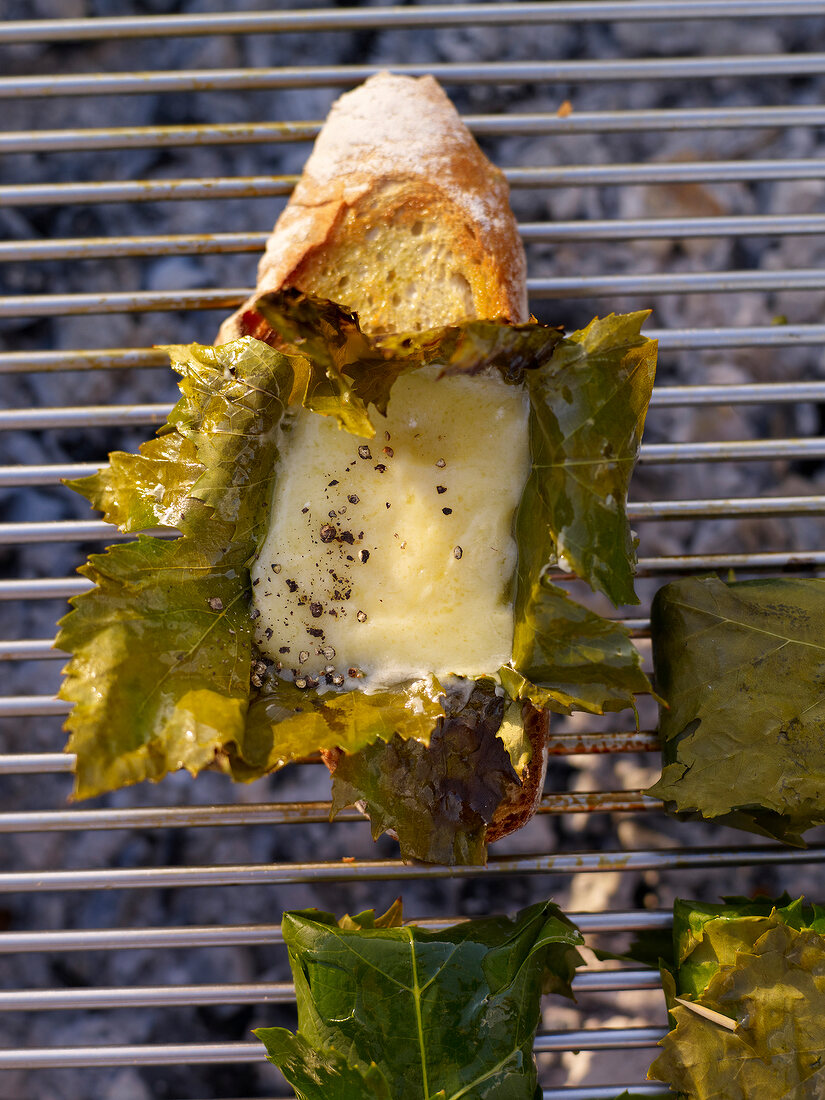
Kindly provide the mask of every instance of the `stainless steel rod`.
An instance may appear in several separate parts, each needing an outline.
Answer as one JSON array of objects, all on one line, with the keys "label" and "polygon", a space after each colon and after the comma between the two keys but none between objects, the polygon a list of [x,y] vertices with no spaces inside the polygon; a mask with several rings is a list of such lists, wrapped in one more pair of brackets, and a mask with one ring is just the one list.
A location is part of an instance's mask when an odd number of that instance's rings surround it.
[{"label": "stainless steel rod", "polygon": [[779,497],[735,498],[712,500],[687,500],[638,502],[628,505],[628,514],[631,519],[639,521],[650,520],[668,520],[710,518],[721,518],[734,519],[742,516],[825,515],[825,497],[806,496],[802,497]]},{"label": "stainless steel rod", "polygon": [[710,271],[655,274],[649,275],[608,275],[601,277],[542,277],[528,280],[528,291],[533,298],[580,298],[630,295],[657,296],[670,294],[739,293],[746,291],[762,291],[766,292],[818,290],[825,289],[825,273],[814,270],[785,270],[779,271],[756,270],[752,271]]},{"label": "stainless steel rod", "polygon": [[0,373],[35,372],[44,372],[74,370],[118,369],[150,369],[160,367],[169,368],[169,356],[160,348],[132,348],[128,349],[112,348],[97,350],[83,349],[66,351],[62,350],[15,352],[0,353]]},{"label": "stainless steel rod", "polygon": [[[658,339],[661,351],[702,350],[741,347],[813,346],[825,344],[825,324],[805,324],[696,329],[645,329],[650,339]],[[12,353],[0,353],[0,373],[39,372],[111,369],[168,369],[168,357],[161,349],[139,348]],[[821,401],[825,392],[825,382],[781,382],[774,383],[734,385],[661,386],[654,390],[652,404],[687,404],[726,403],[753,404],[765,402]]]},{"label": "stainless steel rod", "polygon": [[[557,755],[572,755],[593,753],[659,751],[659,742],[655,731],[609,731],[586,731],[573,734],[551,732],[548,741],[548,752]],[[9,774],[73,773],[75,765],[75,755],[67,753],[36,753],[32,754],[12,754],[0,755],[0,775]]]},{"label": "stainless steel rod", "polygon": [[[422,64],[393,64],[392,70],[399,75],[418,76],[430,74],[445,85],[474,84],[587,83],[612,81],[687,80],[728,79],[753,76],[761,78],[817,75],[825,72],[825,52],[689,57],[638,58],[529,62],[433,62]],[[94,96],[196,92],[221,92],[229,90],[264,90],[354,86],[382,70],[378,65],[342,65],[269,68],[249,68],[166,71],[75,73],[57,75],[8,77],[0,79],[0,98]]]},{"label": "stainless steel rod", "polygon": [[[803,568],[825,565],[825,552],[816,550],[806,551],[796,551],[735,554],[731,553],[721,554],[644,557],[639,558],[639,575],[656,575],[677,572],[719,569],[725,570],[732,569],[751,570]],[[92,587],[91,583],[81,578],[67,578],[11,580],[0,581],[0,602],[10,600],[64,599],[81,594]]]},{"label": "stainless steel rod", "polygon": [[667,1029],[660,1027],[628,1027],[624,1028],[598,1028],[538,1033],[533,1047],[536,1053],[545,1053],[569,1050],[592,1050],[631,1049],[653,1047],[665,1036]]},{"label": "stainless steel rod", "polygon": [[[576,241],[691,239],[741,236],[804,235],[825,233],[825,215],[807,215],[775,215],[654,218],[624,218],[584,221],[579,220],[520,224],[519,229],[524,243],[553,243],[559,241]],[[4,254],[0,247],[0,260]],[[31,242],[38,246],[42,242]]]},{"label": "stainless steel rod", "polygon": [[73,773],[75,760],[74,754],[56,753],[36,753],[34,754],[9,754],[0,756],[0,775],[13,774],[38,774]]},{"label": "stainless steel rod", "polygon": [[776,846],[699,849],[686,848],[544,854],[532,856],[494,857],[483,867],[448,867],[422,864],[406,865],[394,860],[384,860],[324,863],[265,864],[22,872],[0,873],[0,893],[28,893],[93,890],[288,885],[325,882],[374,881],[398,881],[414,879],[468,878],[507,875],[602,873],[621,871],[703,870],[744,865],[767,866],[778,864],[820,864],[825,862],[825,846],[812,846],[804,850]]},{"label": "stainless steel rod", "polygon": [[787,383],[766,383],[696,386],[661,386],[654,388],[650,405],[657,408],[690,406],[760,404],[819,402],[825,400],[825,382],[791,382]]},{"label": "stainless steel rod", "polygon": [[[33,542],[89,541],[120,541],[133,538],[132,534],[124,534],[110,524],[98,520],[84,521],[69,520],[52,522],[0,524],[0,545],[23,544]],[[176,532],[160,529],[148,532],[157,537],[173,537]]]},{"label": "stainless steel rod", "polygon": [[[220,827],[235,825],[294,825],[310,823],[329,823],[331,803],[326,801],[259,804],[236,804],[128,809],[78,810],[0,813],[0,834],[125,829]],[[601,812],[634,812],[661,808],[661,801],[647,796],[640,790],[561,793],[550,793],[543,796],[538,809],[540,813]],[[337,814],[336,821],[363,821],[364,817],[358,810],[349,809]]]},{"label": "stainless steel rod", "polygon": [[13,580],[0,580],[0,602],[21,599],[66,599],[89,590],[92,586],[91,581],[78,577],[58,577],[56,578],[44,578]]},{"label": "stainless steel rod", "polygon": [[266,1058],[263,1043],[251,1042],[233,1043],[148,1045],[133,1045],[60,1048],[37,1048],[10,1050],[0,1050],[0,1070],[16,1069],[83,1068],[152,1065],[192,1065],[260,1062]]},{"label": "stainless steel rod", "polygon": [[46,696],[10,696],[0,698],[0,718],[35,716],[66,715],[71,708],[69,704],[57,698]]},{"label": "stainless steel rod", "polygon": [[542,1093],[542,1100],[615,1100],[626,1091],[633,1096],[648,1098],[652,1100],[673,1100],[673,1093],[664,1086],[650,1083],[623,1083],[609,1085],[545,1089]]},{"label": "stainless steel rod", "polygon": [[210,310],[214,309],[229,310],[239,305],[248,294],[247,288],[225,288],[214,290],[188,291],[146,291],[5,297],[0,300],[0,317],[78,315],[162,311],[190,311],[198,309]]},{"label": "stainless steel rod", "polygon": [[90,988],[27,990],[0,990],[0,1011],[19,1011],[92,1010],[127,1008],[152,1008],[244,1004],[287,1004],[295,1002],[294,986],[288,982],[272,982],[217,985],[182,985],[178,986]]},{"label": "stainless steel rod", "polygon": [[[0,430],[31,430],[141,425],[165,423],[172,406],[167,404],[121,405],[51,408],[17,408],[0,410]],[[59,471],[70,467],[40,467],[43,470],[53,469]],[[11,467],[2,469],[15,469]]]},{"label": "stainless steel rod", "polygon": [[[133,1065],[214,1064],[254,1063],[265,1061],[265,1048],[258,1042],[109,1046],[62,1048],[36,1048],[0,1051],[0,1069],[75,1068],[107,1067]],[[536,1035],[535,1052],[613,1049],[620,1046],[633,1047],[654,1046],[665,1033],[663,1028],[597,1028],[581,1031],[544,1032]],[[571,1042],[564,1042],[567,1035],[571,1036]]]},{"label": "stainless steel rod", "polygon": [[[779,106],[696,109],[583,111],[561,116],[556,112],[486,115],[464,115],[463,122],[478,136],[566,135],[583,133],[684,131],[724,129],[764,129],[822,125],[825,121],[825,108],[819,105]],[[0,153],[78,152],[131,148],[179,148],[195,146],[309,141],[316,137],[321,127],[321,121],[295,121],[282,122],[214,123],[167,126],[145,126],[23,131],[8,131],[0,134]]]},{"label": "stainless steel rod", "polygon": [[[825,495],[805,496],[781,496],[771,497],[632,502],[628,505],[628,517],[634,521],[710,518],[735,518],[746,516],[825,515]],[[132,538],[132,534],[124,534],[110,524],[97,520],[81,521],[69,520],[25,523],[0,524],[0,545],[72,541],[119,541]],[[159,537],[174,537],[176,532],[166,529],[155,529],[146,533]]]},{"label": "stainless steel rod", "polygon": [[[295,1004],[295,986],[290,982],[258,982],[254,983],[225,983],[134,987],[0,990],[0,1011],[94,1010],[128,1008],[156,1008],[276,1003]],[[662,984],[657,970],[649,969],[594,970],[578,973],[573,982],[573,992],[577,994],[658,989]]]},{"label": "stainless steel rod", "polygon": [[93,464],[85,464],[28,466],[12,466],[0,467],[0,488],[5,488],[29,486],[55,485],[65,479],[72,479],[84,477],[95,473],[103,463]]},{"label": "stainless steel rod", "polygon": [[[226,925],[144,928],[124,928],[42,931],[19,931],[0,933],[0,954],[13,954],[23,952],[60,952],[124,950],[128,949],[177,950],[184,948],[208,948],[244,945],[277,945],[283,942],[280,925],[271,924],[243,925]],[[584,934],[632,932],[669,929],[673,923],[671,911],[618,910],[613,912],[593,913],[572,912],[567,915]],[[459,921],[454,917],[438,921],[412,919],[411,923],[424,927],[445,927]]]},{"label": "stainless steel rod", "polygon": [[[825,160],[810,158],[783,159],[574,165],[504,168],[503,172],[512,188],[530,188],[584,186],[630,186],[657,184],[820,179],[825,172]],[[0,188],[0,206],[54,205],[153,201],[185,201],[239,198],[266,198],[289,195],[298,179],[296,175],[162,179],[5,185]]]},{"label": "stainless steel rod", "polygon": [[[639,461],[645,465],[670,465],[684,463],[783,460],[798,460],[825,457],[825,437],[788,439],[696,442],[683,442],[672,444],[642,444]],[[37,428],[83,427],[91,425],[156,424],[164,422],[171,407],[167,406],[146,406],[145,418],[138,416],[134,407],[104,407],[100,409],[71,408],[48,410],[25,410],[44,414],[40,418],[32,417]],[[103,457],[99,463],[34,466],[0,466],[0,488],[34,485],[58,485],[61,481],[82,478],[95,473],[107,462]],[[16,411],[7,416],[0,410],[0,430],[18,427]],[[111,419],[106,418],[106,412],[114,413]]]},{"label": "stainless steel rod", "polygon": [[[577,220],[520,224],[519,229],[524,243],[656,239],[693,239],[753,235],[817,235],[825,233],[825,215],[807,214],[803,215],[775,215],[621,219],[582,221]],[[151,236],[118,236],[114,237],[0,241],[0,262],[28,262],[56,260],[219,254],[263,251],[268,235],[267,231],[207,234],[171,234]]]},{"label": "stainless steel rod", "polygon": [[788,439],[698,442],[689,442],[673,444],[643,444],[640,453],[640,462],[645,465],[670,465],[684,463],[750,461],[811,459],[825,457],[825,438],[804,438],[800,439]]},{"label": "stainless steel rod", "polygon": [[66,659],[67,654],[54,648],[54,640],[49,638],[37,639],[15,640],[10,641],[0,640],[0,661],[19,660]]},{"label": "stainless steel rod", "polygon": [[803,568],[825,566],[825,550],[755,553],[734,553],[653,557],[639,557],[638,562],[638,575],[654,575],[687,572],[700,572],[712,570],[741,570],[745,571],[774,570],[785,570],[796,567]]},{"label": "stainless steel rod", "polygon": [[[620,731],[582,732],[574,734],[560,733],[551,733],[548,739],[548,752],[557,755],[599,754],[609,752],[635,752],[658,751],[659,741],[655,732],[642,730],[632,732]],[[73,772],[76,758],[71,754],[48,753],[44,754],[18,754],[0,755],[0,775],[47,772]],[[21,715],[31,713],[24,708],[29,700],[48,700],[50,697],[25,697],[12,697],[8,702],[10,710],[17,709]]]},{"label": "stainless steel rod", "polygon": [[196,255],[253,252],[262,252],[269,234],[265,232],[206,234],[172,234],[152,236],[83,238],[56,240],[0,241],[0,262],[9,262],[134,257]]},{"label": "stainless steel rod", "polygon": [[152,37],[157,35],[176,36],[277,33],[366,29],[510,24],[523,26],[586,21],[610,21],[631,22],[694,19],[717,19],[817,15],[822,13],[819,0],[635,0],[632,5],[612,0],[560,0],[554,3],[459,4],[449,7],[424,5],[407,8],[377,7],[364,10],[333,9],[250,12],[199,13],[165,16],[128,16],[10,21],[0,26],[0,44]]},{"label": "stainless steel rod", "polygon": [[[674,294],[740,293],[746,291],[815,291],[825,289],[825,271],[811,270],[698,272],[572,277],[544,277],[527,279],[528,292],[532,298],[581,298],[641,295],[647,297]],[[222,288],[213,290],[146,291],[7,296],[0,300],[0,317],[75,315],[232,309],[245,300],[249,292],[243,288]]]}]

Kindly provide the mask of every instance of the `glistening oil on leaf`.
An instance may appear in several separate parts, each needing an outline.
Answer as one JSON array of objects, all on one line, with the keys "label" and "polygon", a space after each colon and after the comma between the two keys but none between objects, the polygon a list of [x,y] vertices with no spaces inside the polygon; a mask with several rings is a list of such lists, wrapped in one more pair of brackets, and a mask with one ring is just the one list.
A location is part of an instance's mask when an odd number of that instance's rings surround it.
[{"label": "glistening oil on leaf", "polygon": [[261,1028],[255,1032],[266,1046],[269,1059],[281,1069],[301,1100],[366,1097],[399,1100],[536,1100],[537,1078],[532,1046],[539,1019],[542,991],[571,996],[571,979],[581,959],[576,948],[582,941],[580,934],[552,903],[546,901],[519,912],[514,919],[492,918],[461,923],[439,932],[373,920],[367,914],[337,922],[331,914],[311,910],[284,914],[282,927],[295,983],[299,1022],[297,1035],[281,1028]]}]

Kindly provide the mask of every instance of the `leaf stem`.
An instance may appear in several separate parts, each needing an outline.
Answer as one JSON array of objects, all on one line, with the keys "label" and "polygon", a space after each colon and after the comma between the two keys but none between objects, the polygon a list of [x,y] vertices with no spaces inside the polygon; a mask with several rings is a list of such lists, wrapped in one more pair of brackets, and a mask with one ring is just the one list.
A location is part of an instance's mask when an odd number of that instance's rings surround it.
[{"label": "leaf stem", "polygon": [[409,939],[413,980],[412,992],[415,1011],[421,1062],[424,1100],[429,1100],[430,1092],[428,1080],[426,1050],[424,1042],[423,1024],[420,1004],[421,992],[418,977],[414,938],[410,929],[406,928],[405,930]]}]

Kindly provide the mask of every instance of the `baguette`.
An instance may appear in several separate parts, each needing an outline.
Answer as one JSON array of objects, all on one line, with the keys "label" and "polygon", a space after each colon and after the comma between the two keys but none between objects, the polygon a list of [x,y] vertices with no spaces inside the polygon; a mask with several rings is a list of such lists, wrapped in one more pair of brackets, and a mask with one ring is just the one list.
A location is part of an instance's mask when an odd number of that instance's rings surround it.
[{"label": "baguette", "polygon": [[[500,319],[520,323],[528,320],[525,258],[502,173],[485,158],[449,100],[432,77],[416,79],[381,73],[335,102],[299,182],[271,235],[259,267],[256,293],[219,329],[218,344],[248,336],[275,343],[273,332],[253,307],[260,295],[288,287],[336,302],[357,313],[362,330],[372,333],[424,330],[474,319]],[[541,797],[547,760],[548,713],[524,702],[524,726],[532,746],[532,761],[499,805],[487,828],[486,841],[496,840],[519,828],[534,812]],[[341,754],[336,750],[324,754],[328,767],[334,772]]]},{"label": "baguette", "polygon": [[416,79],[381,73],[338,100],[332,108],[290,202],[278,220],[259,266],[256,294],[222,325],[217,343],[248,335],[266,335],[252,305],[259,295],[289,286],[339,303],[357,312],[362,330],[373,333],[423,330],[475,318],[527,322],[526,263],[503,176],[484,156],[445,94],[431,76]]}]

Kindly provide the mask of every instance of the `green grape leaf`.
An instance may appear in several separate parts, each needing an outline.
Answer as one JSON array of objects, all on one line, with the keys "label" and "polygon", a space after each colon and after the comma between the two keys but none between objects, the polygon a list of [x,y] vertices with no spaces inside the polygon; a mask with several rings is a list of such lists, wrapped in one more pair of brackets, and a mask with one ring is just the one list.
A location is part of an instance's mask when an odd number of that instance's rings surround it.
[{"label": "green grape leaf", "polygon": [[573,333],[557,347],[546,370],[524,372],[531,403],[531,447],[534,464],[519,506],[516,529],[519,546],[517,621],[530,616],[530,602],[545,566],[556,565],[575,573],[617,605],[639,603],[634,591],[635,545],[627,517],[627,488],[638,454],[655,372],[657,345],[639,333],[647,311],[595,319],[584,329]]},{"label": "green grape leaf", "polygon": [[666,808],[675,814],[723,822],[804,847],[802,832],[825,819],[825,581],[817,579],[770,579],[726,584],[715,578],[689,578],[667,585],[658,592],[652,608],[652,637],[657,690],[668,701],[659,714],[664,773],[649,793],[664,800]]},{"label": "green grape leaf", "polygon": [[[770,904],[718,906],[715,917],[709,906],[700,908],[697,921],[693,917],[691,903],[680,903],[674,931],[679,954],[688,949],[675,978],[664,970],[663,983],[673,1027],[661,1044],[662,1049],[649,1074],[692,1100],[750,1100],[754,1097],[770,1097],[779,1100],[818,1100],[825,1088],[825,938],[810,927],[796,927],[784,919],[788,914],[798,924],[804,913],[801,903],[775,910]],[[683,940],[684,929],[690,929],[690,947]]]},{"label": "green grape leaf", "polygon": [[[284,914],[282,925],[295,983],[299,1020],[298,1034],[290,1044],[281,1029],[261,1029],[256,1033],[301,1100],[327,1100],[331,1097],[390,1097],[394,1100],[533,1100],[539,1095],[532,1046],[539,1019],[542,991],[571,996],[570,982],[581,959],[575,947],[583,942],[579,933],[551,902],[543,902],[520,912],[513,920],[495,917],[457,924],[436,933],[411,926],[344,928],[332,915],[310,910]],[[344,1077],[353,1090],[361,1086],[365,1091],[339,1091]]]}]

